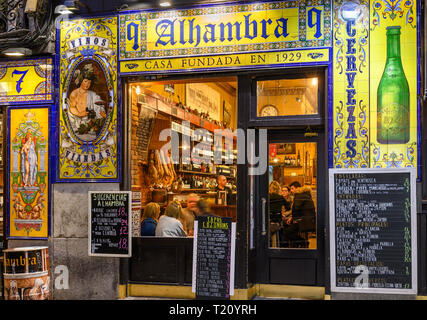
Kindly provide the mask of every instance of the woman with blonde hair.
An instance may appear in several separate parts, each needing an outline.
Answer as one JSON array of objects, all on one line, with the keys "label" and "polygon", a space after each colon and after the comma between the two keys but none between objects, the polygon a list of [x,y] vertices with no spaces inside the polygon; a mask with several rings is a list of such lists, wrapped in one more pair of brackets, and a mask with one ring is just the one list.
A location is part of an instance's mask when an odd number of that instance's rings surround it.
[{"label": "woman with blonde hair", "polygon": [[142,216],[141,229],[141,236],[155,236],[155,231],[157,226],[157,222],[159,217],[160,211],[160,205],[154,202],[150,202],[145,208]]},{"label": "woman with blonde hair", "polygon": [[275,180],[273,180],[269,185],[269,193],[272,194],[270,193],[280,194],[281,192],[281,188],[279,182],[278,182]]},{"label": "woman with blonde hair", "polygon": [[165,237],[187,237],[185,232],[182,224],[180,220],[182,216],[182,209],[181,204],[177,201],[172,201],[167,207],[165,211],[165,215],[161,216],[158,223],[155,234],[156,236]]},{"label": "woman with blonde hair", "polygon": [[278,181],[273,180],[269,185],[269,206],[270,218],[270,222],[275,222],[280,223],[282,220],[282,206],[284,206],[284,199],[282,195],[281,194],[281,187]]},{"label": "woman with blonde hair", "polygon": [[271,236],[270,239],[272,247],[279,247],[280,240],[278,237],[279,233],[282,223],[282,212],[284,209],[284,199],[281,193],[281,187],[278,181],[273,180],[269,185],[269,212],[270,232]]}]

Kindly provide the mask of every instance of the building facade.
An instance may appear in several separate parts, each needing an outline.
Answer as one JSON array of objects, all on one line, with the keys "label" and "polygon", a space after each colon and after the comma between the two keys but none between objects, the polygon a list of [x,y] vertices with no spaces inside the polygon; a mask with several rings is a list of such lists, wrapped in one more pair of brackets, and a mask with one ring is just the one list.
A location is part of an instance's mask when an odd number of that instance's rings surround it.
[{"label": "building facade", "polygon": [[[233,299],[249,299],[256,295],[302,297],[317,299],[367,297],[398,295],[426,296],[425,272],[426,222],[422,205],[425,192],[423,147],[424,43],[424,8],[421,1],[366,0],[227,2],[163,8],[110,10],[74,15],[58,15],[52,23],[56,32],[55,51],[19,59],[5,58],[0,64],[0,100],[3,112],[4,247],[49,246],[52,299],[115,299],[130,296],[155,296],[177,298],[196,298],[192,290],[194,217],[191,210],[198,199],[206,199],[213,214],[231,218],[237,224]],[[94,245],[88,192],[132,191],[130,228],[131,257],[90,255]],[[160,216],[167,215],[169,203],[178,201],[186,213],[178,219],[186,236],[168,237],[147,233],[141,225],[150,210],[150,203],[156,203]],[[369,286],[358,292],[356,286],[359,265],[367,267]],[[408,174],[407,207],[401,209],[398,192],[407,186],[397,178],[399,174]],[[353,179],[338,198],[340,179]],[[380,197],[362,201],[366,190]],[[370,182],[351,190],[359,178]],[[383,179],[381,193],[371,186]],[[376,213],[374,205],[389,208]],[[346,213],[339,216],[339,203]],[[385,240],[372,247],[382,235]]]}]

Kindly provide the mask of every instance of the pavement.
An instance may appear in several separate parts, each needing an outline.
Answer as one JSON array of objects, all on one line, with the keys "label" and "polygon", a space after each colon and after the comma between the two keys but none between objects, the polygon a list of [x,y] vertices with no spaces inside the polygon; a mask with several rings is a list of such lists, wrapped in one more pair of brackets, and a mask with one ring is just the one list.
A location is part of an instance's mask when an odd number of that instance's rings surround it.
[{"label": "pavement", "polygon": [[[120,300],[185,300],[194,300],[192,299],[180,299],[170,298],[152,297],[136,297],[130,296]],[[255,297],[248,301],[255,300],[304,300],[306,299],[291,298],[271,297],[265,297],[255,296]]]}]

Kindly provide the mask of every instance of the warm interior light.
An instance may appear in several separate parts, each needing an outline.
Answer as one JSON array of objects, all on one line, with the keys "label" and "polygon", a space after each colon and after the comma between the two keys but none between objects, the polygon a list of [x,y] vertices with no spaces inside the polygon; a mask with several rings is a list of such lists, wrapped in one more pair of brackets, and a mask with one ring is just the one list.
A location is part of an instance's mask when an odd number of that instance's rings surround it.
[{"label": "warm interior light", "polygon": [[2,54],[6,56],[13,57],[18,57],[27,56],[32,54],[32,52],[30,49],[26,48],[9,48],[7,49],[2,51]]},{"label": "warm interior light", "polygon": [[276,157],[273,161],[276,163],[279,161]]},{"label": "warm interior light", "polygon": [[8,52],[4,54],[7,56],[24,56],[24,53],[18,52]]},{"label": "warm interior light", "polygon": [[317,78],[313,78],[312,81],[312,85],[315,86],[318,84],[318,79]]},{"label": "warm interior light", "polygon": [[139,95],[141,91],[140,87],[138,85],[136,88],[136,94]]}]

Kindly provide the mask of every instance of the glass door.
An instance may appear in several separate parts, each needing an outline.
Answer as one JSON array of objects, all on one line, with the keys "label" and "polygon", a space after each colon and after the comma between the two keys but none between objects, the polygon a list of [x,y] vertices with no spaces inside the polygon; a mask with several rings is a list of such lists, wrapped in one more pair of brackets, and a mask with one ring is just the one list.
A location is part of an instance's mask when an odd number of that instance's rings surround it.
[{"label": "glass door", "polygon": [[323,133],[319,132],[314,136],[306,137],[304,131],[292,130],[268,130],[268,171],[260,177],[255,189],[260,196],[258,210],[259,215],[258,242],[259,282],[264,283],[296,285],[324,286],[324,223],[326,181],[323,156],[324,152]]},{"label": "glass door", "polygon": [[325,258],[324,234],[325,230],[325,210],[327,183],[326,177],[327,169],[327,145],[325,135],[325,69],[305,69],[303,70],[283,70],[277,74],[253,76],[251,86],[251,97],[250,126],[267,129],[266,172],[254,178],[255,238],[256,265],[255,280],[259,283],[316,286],[324,286]]}]

